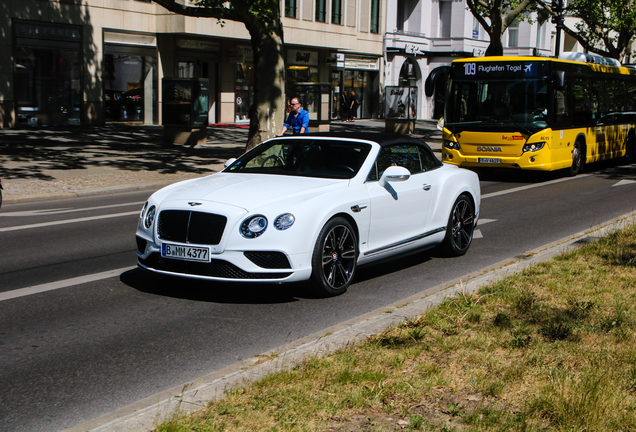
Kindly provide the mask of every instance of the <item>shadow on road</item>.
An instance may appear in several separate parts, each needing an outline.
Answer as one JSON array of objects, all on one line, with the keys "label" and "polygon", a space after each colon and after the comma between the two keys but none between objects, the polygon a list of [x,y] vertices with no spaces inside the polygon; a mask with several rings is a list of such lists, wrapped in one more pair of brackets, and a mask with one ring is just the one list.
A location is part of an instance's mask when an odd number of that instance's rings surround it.
[{"label": "shadow on road", "polygon": [[54,177],[44,171],[57,170],[72,170],[85,169],[92,166],[108,167],[132,171],[154,171],[164,174],[179,173],[209,174],[214,172],[206,166],[213,164],[219,164],[230,158],[238,156],[243,153],[248,131],[240,128],[208,128],[208,141],[206,145],[193,148],[185,146],[163,144],[163,128],[158,126],[110,126],[101,128],[56,129],[36,130],[0,130],[0,177],[7,179],[21,179],[30,178],[51,181]]},{"label": "shadow on road", "polygon": [[120,277],[121,282],[140,292],[181,299],[204,302],[238,304],[277,304],[295,302],[301,299],[307,299],[318,298],[309,291],[307,284],[300,283],[280,284],[255,283],[251,284],[243,283],[228,283],[173,277],[155,274],[139,269],[135,269],[123,273]]}]

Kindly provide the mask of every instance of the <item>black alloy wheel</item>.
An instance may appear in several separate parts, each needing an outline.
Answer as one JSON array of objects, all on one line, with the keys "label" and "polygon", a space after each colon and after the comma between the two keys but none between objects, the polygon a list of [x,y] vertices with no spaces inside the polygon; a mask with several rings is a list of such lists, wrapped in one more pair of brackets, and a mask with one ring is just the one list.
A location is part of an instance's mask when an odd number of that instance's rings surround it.
[{"label": "black alloy wheel", "polygon": [[319,295],[327,297],[343,294],[347,290],[353,279],[357,265],[358,251],[358,241],[354,229],[346,219],[338,217],[328,221],[321,231],[316,242],[312,258],[312,286]]},{"label": "black alloy wheel", "polygon": [[448,223],[444,240],[441,246],[442,252],[447,256],[460,256],[465,254],[469,248],[473,238],[475,217],[475,213],[474,206],[470,197],[465,194],[463,194],[458,197],[453,206],[449,216]]}]

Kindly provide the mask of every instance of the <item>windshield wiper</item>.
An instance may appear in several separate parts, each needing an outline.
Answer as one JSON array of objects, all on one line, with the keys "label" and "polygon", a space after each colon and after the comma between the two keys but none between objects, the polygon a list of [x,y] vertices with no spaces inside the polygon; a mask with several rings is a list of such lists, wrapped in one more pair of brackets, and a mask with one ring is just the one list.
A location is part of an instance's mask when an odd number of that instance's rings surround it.
[{"label": "windshield wiper", "polygon": [[529,129],[513,120],[511,116],[506,117],[500,120],[501,121],[507,121],[512,124],[523,132],[529,136],[533,135],[533,132]]}]

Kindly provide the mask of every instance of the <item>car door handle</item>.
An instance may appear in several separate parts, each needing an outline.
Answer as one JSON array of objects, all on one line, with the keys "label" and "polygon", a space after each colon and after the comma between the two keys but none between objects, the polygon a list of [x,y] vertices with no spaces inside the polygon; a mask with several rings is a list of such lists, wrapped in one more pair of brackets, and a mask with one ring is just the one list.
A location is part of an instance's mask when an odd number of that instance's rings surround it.
[{"label": "car door handle", "polygon": [[423,186],[423,190],[425,191],[429,191],[431,189],[431,185],[427,184],[424,184]]}]

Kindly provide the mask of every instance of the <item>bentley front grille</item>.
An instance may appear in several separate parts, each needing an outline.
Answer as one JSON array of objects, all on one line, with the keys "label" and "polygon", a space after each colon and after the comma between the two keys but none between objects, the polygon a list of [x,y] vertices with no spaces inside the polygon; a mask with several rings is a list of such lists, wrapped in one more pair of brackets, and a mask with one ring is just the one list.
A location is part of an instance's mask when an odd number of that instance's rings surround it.
[{"label": "bentley front grille", "polygon": [[158,236],[163,240],[176,242],[209,245],[217,245],[220,243],[227,221],[225,216],[209,213],[192,211],[176,210],[165,210],[160,212],[158,222]]}]

